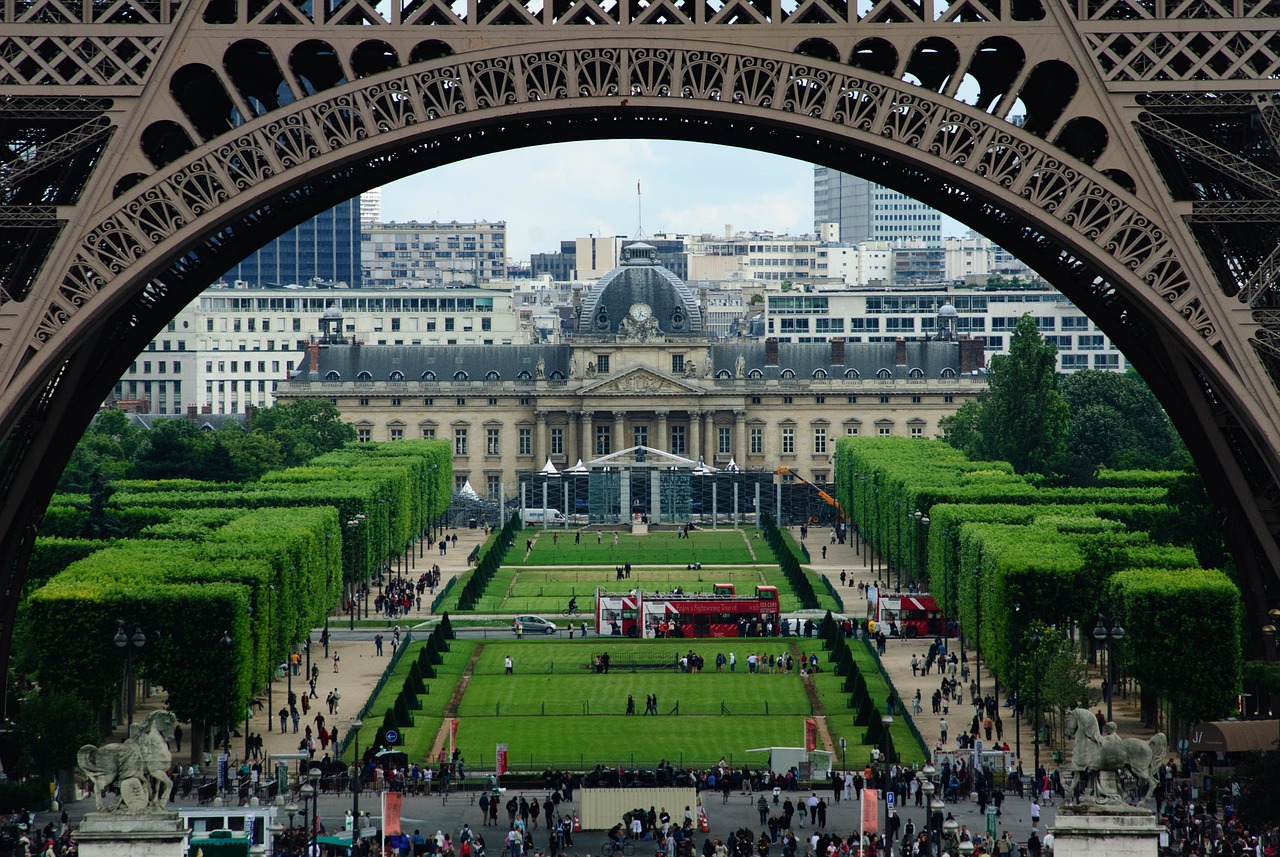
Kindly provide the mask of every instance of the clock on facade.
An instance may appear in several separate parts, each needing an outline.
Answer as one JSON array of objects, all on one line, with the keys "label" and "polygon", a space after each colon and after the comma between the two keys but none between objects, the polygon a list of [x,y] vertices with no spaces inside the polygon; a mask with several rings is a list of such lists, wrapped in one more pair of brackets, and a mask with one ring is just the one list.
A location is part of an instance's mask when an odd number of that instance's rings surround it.
[{"label": "clock on facade", "polygon": [[635,303],[630,308],[629,313],[632,318],[636,320],[641,321],[648,319],[652,313],[651,307],[644,303]]}]

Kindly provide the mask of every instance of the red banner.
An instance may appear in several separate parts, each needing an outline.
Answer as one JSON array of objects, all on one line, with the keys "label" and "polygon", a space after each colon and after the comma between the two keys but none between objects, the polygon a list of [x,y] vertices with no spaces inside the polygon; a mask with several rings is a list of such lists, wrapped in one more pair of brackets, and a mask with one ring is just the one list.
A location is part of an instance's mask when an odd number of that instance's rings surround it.
[{"label": "red banner", "polygon": [[865,833],[879,833],[879,791],[874,789],[863,789],[862,796],[862,828]]},{"label": "red banner", "polygon": [[401,823],[402,798],[404,793],[392,791],[383,791],[383,837],[402,834]]},{"label": "red banner", "polygon": [[804,744],[806,752],[811,752],[815,750],[817,745],[817,730],[816,721],[812,718],[806,718],[804,724]]},{"label": "red banner", "polygon": [[496,772],[497,776],[501,776],[506,773],[507,769],[508,744],[496,744]]},{"label": "red banner", "polygon": [[456,718],[450,721],[450,748],[451,754],[456,745],[458,726],[459,721]]}]

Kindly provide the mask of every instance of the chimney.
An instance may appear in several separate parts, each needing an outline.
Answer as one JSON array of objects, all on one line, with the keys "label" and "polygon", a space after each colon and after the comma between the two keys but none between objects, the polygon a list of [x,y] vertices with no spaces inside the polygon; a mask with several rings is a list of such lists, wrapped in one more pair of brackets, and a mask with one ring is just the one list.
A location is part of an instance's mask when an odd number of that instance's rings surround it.
[{"label": "chimney", "polygon": [[779,366],[778,339],[770,337],[765,339],[765,366]]},{"label": "chimney", "polygon": [[318,371],[319,344],[313,340],[308,344],[309,360],[309,372],[313,374],[317,373]]},{"label": "chimney", "polygon": [[985,367],[985,356],[983,340],[975,338],[965,338],[958,341],[958,345],[960,368],[960,373],[966,375],[970,374]]},{"label": "chimney", "polygon": [[200,410],[201,414],[212,414],[212,408],[211,404],[203,404]]},{"label": "chimney", "polygon": [[907,350],[905,337],[897,337],[895,341],[895,366],[903,366],[907,365]]},{"label": "chimney", "polygon": [[198,410],[196,404],[189,404],[187,407],[187,418],[192,421],[195,421],[197,416]]},{"label": "chimney", "polygon": [[842,337],[838,337],[830,339],[830,362],[832,366],[843,366],[845,362],[845,344],[846,340]]}]

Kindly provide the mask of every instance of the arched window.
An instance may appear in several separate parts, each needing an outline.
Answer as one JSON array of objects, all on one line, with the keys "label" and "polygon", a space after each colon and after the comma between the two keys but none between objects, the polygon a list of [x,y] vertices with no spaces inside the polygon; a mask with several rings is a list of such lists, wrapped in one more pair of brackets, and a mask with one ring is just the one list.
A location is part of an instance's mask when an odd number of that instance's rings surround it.
[{"label": "arched window", "polygon": [[533,376],[528,370],[523,370],[518,374],[518,379],[522,381],[527,381],[532,380]]},{"label": "arched window", "polygon": [[437,377],[435,372],[431,370],[427,370],[422,373],[421,378],[422,381],[431,381],[433,382],[437,380]]},{"label": "arched window", "polygon": [[361,371],[358,375],[358,381],[372,381],[373,379],[371,373],[367,371]]},{"label": "arched window", "polygon": [[716,379],[723,380],[727,380],[732,378],[732,375],[729,370],[725,369],[720,369],[716,374]]},{"label": "arched window", "polygon": [[790,369],[784,369],[781,373],[780,378],[789,380],[795,378],[795,372]]},{"label": "arched window", "polygon": [[563,372],[559,370],[555,370],[550,373],[549,378],[551,380],[565,380],[565,376]]},{"label": "arched window", "polygon": [[340,373],[335,370],[331,370],[325,375],[325,380],[330,381],[340,381],[341,377]]},{"label": "arched window", "polygon": [[491,370],[487,372],[485,377],[487,381],[497,381],[501,380],[501,376],[496,370]]},{"label": "arched window", "polygon": [[885,368],[881,368],[877,373],[877,377],[882,380],[892,379],[893,373],[889,369]]},{"label": "arched window", "polygon": [[945,379],[953,379],[956,375],[955,370],[949,367],[942,369],[940,376]]},{"label": "arched window", "polygon": [[453,381],[464,381],[468,380],[468,375],[464,370],[459,370],[453,374]]},{"label": "arched window", "polygon": [[397,382],[405,381],[404,373],[398,370],[390,372],[389,380]]},{"label": "arched window", "polygon": [[812,373],[812,377],[817,380],[824,380],[828,378],[828,373],[825,369],[819,368]]},{"label": "arched window", "polygon": [[845,370],[844,377],[847,379],[856,379],[860,378],[860,372],[855,368],[850,368]]},{"label": "arched window", "polygon": [[924,371],[918,367],[913,367],[909,372],[909,378],[914,379],[920,379],[924,377]]},{"label": "arched window", "polygon": [[756,368],[757,369],[751,369],[748,373],[748,378],[753,379],[763,379],[763,374],[760,369]]}]

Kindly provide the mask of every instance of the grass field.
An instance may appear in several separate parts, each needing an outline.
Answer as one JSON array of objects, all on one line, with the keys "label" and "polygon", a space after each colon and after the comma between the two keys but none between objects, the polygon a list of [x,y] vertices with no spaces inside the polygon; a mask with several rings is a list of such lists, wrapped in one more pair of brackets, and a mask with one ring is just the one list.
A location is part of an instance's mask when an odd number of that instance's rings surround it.
[{"label": "grass field", "polygon": [[[457,708],[459,745],[472,770],[492,769],[495,744],[506,743],[512,769],[540,769],[550,764],[585,769],[597,764],[648,767],[665,757],[680,765],[711,765],[723,756],[737,763],[761,764],[764,756],[746,752],[757,747],[802,745],[804,718],[824,709],[833,740],[848,738],[847,762],[860,767],[869,757],[870,748],[861,745],[862,729],[853,726],[853,715],[817,639],[792,640],[640,641],[599,640],[547,642],[510,640],[484,643]],[[413,760],[425,758],[441,725],[444,709],[478,643],[455,639],[411,729],[405,730],[405,749]],[[817,650],[822,671],[812,677],[813,698],[796,671],[749,674],[745,661],[750,650],[770,656],[790,651],[792,642],[803,653]],[[365,719],[360,742],[367,747],[387,707],[394,701],[402,676],[393,676]],[[690,649],[703,656],[707,667],[698,674],[682,673],[669,666]],[[872,693],[880,704],[887,692],[872,660],[863,667]],[[737,655],[737,671],[717,673],[714,666],[717,651]],[[594,656],[608,650],[614,666],[606,676],[589,669]],[[912,746],[905,720],[894,724],[894,739],[904,752]],[[659,717],[644,717],[645,695],[657,694]],[[636,716],[624,715],[628,693],[635,698]],[[505,676],[504,657],[513,658],[513,675]],[[406,673],[412,649],[396,671]],[[855,646],[855,657],[872,657]]]},{"label": "grass field", "polygon": [[[630,562],[634,565],[676,565],[681,567],[699,562],[705,565],[747,565],[755,563],[772,564],[776,560],[764,540],[755,537],[754,529],[737,530],[693,531],[688,539],[678,538],[676,532],[652,532],[646,535],[633,535],[623,529],[618,530],[619,545],[614,547],[612,531],[583,531],[579,542],[575,543],[576,530],[562,531],[529,527],[517,533],[517,541],[507,558],[507,564],[514,566],[614,566]],[[526,557],[524,547],[526,539],[535,539],[534,549]]]}]

